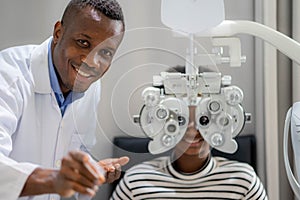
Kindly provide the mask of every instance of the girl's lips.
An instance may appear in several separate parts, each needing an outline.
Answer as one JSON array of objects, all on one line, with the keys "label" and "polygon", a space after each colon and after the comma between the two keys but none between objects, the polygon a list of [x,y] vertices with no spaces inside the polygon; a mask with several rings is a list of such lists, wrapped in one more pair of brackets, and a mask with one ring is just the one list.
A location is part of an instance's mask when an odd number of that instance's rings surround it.
[{"label": "girl's lips", "polygon": [[187,138],[183,138],[183,141],[187,142],[185,143],[194,144],[199,143],[204,140],[201,138],[195,138],[191,139]]}]

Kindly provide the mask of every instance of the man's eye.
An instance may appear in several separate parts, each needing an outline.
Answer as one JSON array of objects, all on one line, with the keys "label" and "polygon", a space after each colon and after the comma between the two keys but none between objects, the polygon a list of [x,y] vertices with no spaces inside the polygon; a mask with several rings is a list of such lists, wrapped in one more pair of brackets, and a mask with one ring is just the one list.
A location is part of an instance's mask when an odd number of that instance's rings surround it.
[{"label": "man's eye", "polygon": [[89,47],[89,42],[88,41],[79,39],[78,41],[77,39],[77,44],[78,42],[79,46],[84,47]]}]

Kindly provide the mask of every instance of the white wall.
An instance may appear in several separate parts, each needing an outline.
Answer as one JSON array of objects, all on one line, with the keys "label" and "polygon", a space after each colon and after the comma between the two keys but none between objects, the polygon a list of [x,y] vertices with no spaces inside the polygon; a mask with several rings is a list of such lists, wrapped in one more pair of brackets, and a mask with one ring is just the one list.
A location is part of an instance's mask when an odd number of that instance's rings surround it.
[{"label": "white wall", "polygon": [[1,37],[0,48],[1,49],[14,45],[19,45],[31,43],[37,44],[41,42],[52,34],[53,27],[55,22],[60,19],[63,10],[68,0],[55,0],[51,1],[41,0],[40,1],[32,0],[21,1],[17,0],[5,0],[1,1],[0,12],[0,18],[1,16],[0,25],[1,29],[0,34]]},{"label": "white wall", "polygon": [[[132,123],[131,116],[138,113],[142,103],[140,96],[141,89],[152,82],[152,75],[164,70],[167,66],[171,66],[179,64],[184,64],[185,48],[187,47],[187,41],[183,39],[177,39],[173,38],[170,32],[164,27],[160,21],[160,0],[119,0],[123,7],[125,15],[127,29],[127,33],[110,70],[103,79],[103,86],[102,103],[99,109],[99,127],[101,130],[98,135],[99,141],[97,147],[93,151],[99,159],[111,156],[112,152],[112,140],[114,136],[122,135],[126,134],[131,135],[141,135],[141,131],[139,127]],[[34,0],[28,0],[24,1],[16,0],[6,0],[1,2],[0,11],[0,24],[1,28],[0,35],[1,40],[0,45],[0,49],[14,45],[33,43],[40,43],[52,34],[53,27],[55,22],[60,19],[63,9],[69,0],[54,0],[50,1],[42,0],[38,1]],[[243,89],[245,94],[244,107],[246,111],[252,113],[253,121],[251,124],[246,124],[245,128],[242,134],[256,134],[258,146],[258,174],[265,183],[264,140],[262,121],[256,121],[255,117],[263,114],[257,112],[260,105],[254,105],[257,100],[257,89],[262,81],[255,67],[257,63],[255,55],[255,40],[250,36],[241,35],[242,47],[242,53],[247,56],[247,63],[240,68],[234,69],[225,66],[218,68],[222,73],[231,75],[234,83]],[[240,19],[255,20],[255,15],[254,0],[225,0],[226,14],[226,19]],[[107,198],[105,191],[107,188],[103,187],[100,192],[104,200]],[[203,42],[200,38],[198,42]]]}]

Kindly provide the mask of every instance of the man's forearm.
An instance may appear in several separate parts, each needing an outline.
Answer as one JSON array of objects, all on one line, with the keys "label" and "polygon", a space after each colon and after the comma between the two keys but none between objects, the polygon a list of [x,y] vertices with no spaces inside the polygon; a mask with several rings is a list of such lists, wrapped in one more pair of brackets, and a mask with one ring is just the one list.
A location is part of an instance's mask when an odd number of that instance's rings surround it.
[{"label": "man's forearm", "polygon": [[28,178],[20,195],[21,196],[27,196],[44,194],[49,193],[55,193],[54,188],[54,181],[56,174],[57,176],[58,171],[49,169],[46,169],[36,168],[33,172]]}]

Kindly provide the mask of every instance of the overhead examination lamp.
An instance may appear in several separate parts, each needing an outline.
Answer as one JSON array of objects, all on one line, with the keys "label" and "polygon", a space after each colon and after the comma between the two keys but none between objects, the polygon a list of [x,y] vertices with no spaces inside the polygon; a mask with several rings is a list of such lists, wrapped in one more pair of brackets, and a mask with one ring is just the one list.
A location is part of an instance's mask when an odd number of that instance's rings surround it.
[{"label": "overhead examination lamp", "polygon": [[[239,38],[233,37],[237,34],[247,34],[258,37],[268,42],[300,65],[300,44],[294,40],[279,32],[257,22],[241,20],[235,21],[225,19],[223,0],[162,0],[161,7],[161,20],[165,25],[173,30],[186,34],[190,38],[189,51],[186,57],[185,74],[163,72],[159,75],[153,77],[153,87],[146,88],[143,92],[144,105],[140,113],[138,121],[145,134],[152,139],[148,146],[149,151],[154,154],[161,153],[174,147],[182,138],[187,128],[189,112],[188,105],[196,106],[196,116],[197,128],[212,147],[224,152],[231,153],[237,151],[237,144],[234,138],[242,129],[247,117],[241,105],[243,98],[243,92],[239,87],[231,85],[231,76],[223,76],[219,73],[214,72],[200,73],[196,67],[200,65],[229,63],[233,67],[238,67],[245,61],[245,57],[241,55],[241,46]],[[288,158],[288,138],[289,126],[291,126],[291,137],[299,180],[300,168],[300,102],[296,102],[287,113],[284,134],[284,161],[288,179],[295,194],[300,198],[300,187],[291,169]],[[229,57],[223,57],[222,51],[215,54],[201,55],[195,54],[193,41],[195,36],[200,37],[211,37],[213,46],[222,47],[229,46]]]}]

